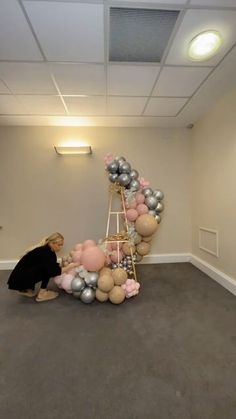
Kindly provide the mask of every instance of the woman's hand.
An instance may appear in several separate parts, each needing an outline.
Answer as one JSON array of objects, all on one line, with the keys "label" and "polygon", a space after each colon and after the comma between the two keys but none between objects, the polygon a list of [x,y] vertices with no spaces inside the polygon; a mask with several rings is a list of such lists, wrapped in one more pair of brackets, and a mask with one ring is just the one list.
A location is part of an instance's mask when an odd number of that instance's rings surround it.
[{"label": "woman's hand", "polygon": [[75,263],[74,262],[70,263],[66,266],[62,268],[62,273],[66,273],[78,266],[79,266],[79,263]]}]

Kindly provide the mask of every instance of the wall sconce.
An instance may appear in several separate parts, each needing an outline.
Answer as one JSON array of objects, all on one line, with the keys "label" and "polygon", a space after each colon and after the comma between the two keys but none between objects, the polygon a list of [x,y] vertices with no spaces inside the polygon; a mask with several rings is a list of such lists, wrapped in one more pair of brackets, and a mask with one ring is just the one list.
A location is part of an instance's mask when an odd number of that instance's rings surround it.
[{"label": "wall sconce", "polygon": [[54,146],[54,148],[57,154],[60,155],[75,155],[88,154],[92,154],[92,151],[91,146]]}]

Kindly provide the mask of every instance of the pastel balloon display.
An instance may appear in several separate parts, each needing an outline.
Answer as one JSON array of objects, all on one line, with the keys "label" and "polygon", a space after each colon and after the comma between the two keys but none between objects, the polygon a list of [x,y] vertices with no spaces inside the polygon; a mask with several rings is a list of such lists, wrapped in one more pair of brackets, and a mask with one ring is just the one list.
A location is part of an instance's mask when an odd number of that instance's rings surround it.
[{"label": "pastel balloon display", "polygon": [[131,208],[127,210],[126,214],[128,221],[131,221],[132,222],[136,220],[139,214],[138,214],[137,210]]},{"label": "pastel balloon display", "polygon": [[89,240],[85,240],[83,243],[82,248],[84,250],[90,247],[92,247],[96,246],[96,244],[94,240],[87,239]]},{"label": "pastel balloon display", "polygon": [[87,271],[98,271],[104,266],[105,262],[105,255],[101,249],[96,246],[92,247],[85,249],[82,253],[81,259],[81,263]]}]

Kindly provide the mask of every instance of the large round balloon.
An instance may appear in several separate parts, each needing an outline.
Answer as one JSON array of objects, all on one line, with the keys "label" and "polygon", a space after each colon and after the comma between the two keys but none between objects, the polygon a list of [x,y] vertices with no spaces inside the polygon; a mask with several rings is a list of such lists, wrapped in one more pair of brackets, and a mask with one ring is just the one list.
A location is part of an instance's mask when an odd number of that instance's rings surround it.
[{"label": "large round balloon", "polygon": [[92,288],[88,287],[86,287],[81,293],[80,298],[82,302],[87,303],[87,304],[92,302],[95,298],[95,292]]},{"label": "large round balloon", "polygon": [[109,300],[114,304],[120,304],[124,301],[125,297],[125,291],[119,286],[115,285],[113,289],[109,292]]},{"label": "large round balloon", "polygon": [[72,281],[71,283],[71,287],[72,291],[76,292],[80,292],[84,289],[86,285],[84,279],[81,278],[76,276]]},{"label": "large round balloon", "polygon": [[105,256],[102,250],[96,246],[94,247],[90,247],[86,249],[82,252],[81,260],[81,264],[83,265],[86,270],[94,272],[94,271],[98,271],[104,266],[105,262]]},{"label": "large round balloon", "polygon": [[152,215],[148,214],[141,214],[137,219],[135,223],[135,228],[138,233],[142,236],[147,237],[145,236],[150,236],[153,234],[154,234],[158,227],[158,225],[155,219]]}]

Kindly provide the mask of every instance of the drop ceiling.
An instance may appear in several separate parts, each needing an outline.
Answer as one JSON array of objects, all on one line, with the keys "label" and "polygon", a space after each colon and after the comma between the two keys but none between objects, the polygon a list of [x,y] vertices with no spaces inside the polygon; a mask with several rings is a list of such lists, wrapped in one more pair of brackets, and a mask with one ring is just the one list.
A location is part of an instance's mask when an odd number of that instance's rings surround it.
[{"label": "drop ceiling", "polygon": [[[0,0],[0,125],[53,125],[96,126],[177,127],[186,126],[193,123],[213,106],[216,101],[236,87],[236,0],[200,0],[144,1],[124,1],[28,0]],[[193,62],[187,58],[187,48],[190,40],[198,33],[208,29],[214,29],[222,32],[223,44],[218,54],[205,62]],[[131,22],[127,26],[127,33],[110,18],[116,10],[132,15],[142,10],[146,23],[136,23],[137,34]],[[172,17],[172,24],[164,22],[163,29],[157,28],[157,40],[163,36],[161,48],[157,47],[158,57],[155,61],[156,48],[154,17],[164,10]],[[136,45],[144,54],[144,59],[135,60],[130,54],[136,57]],[[135,45],[128,49],[131,36]],[[113,46],[120,55],[113,54]],[[124,44],[116,46],[120,39]],[[145,57],[151,57],[148,62]]]}]

